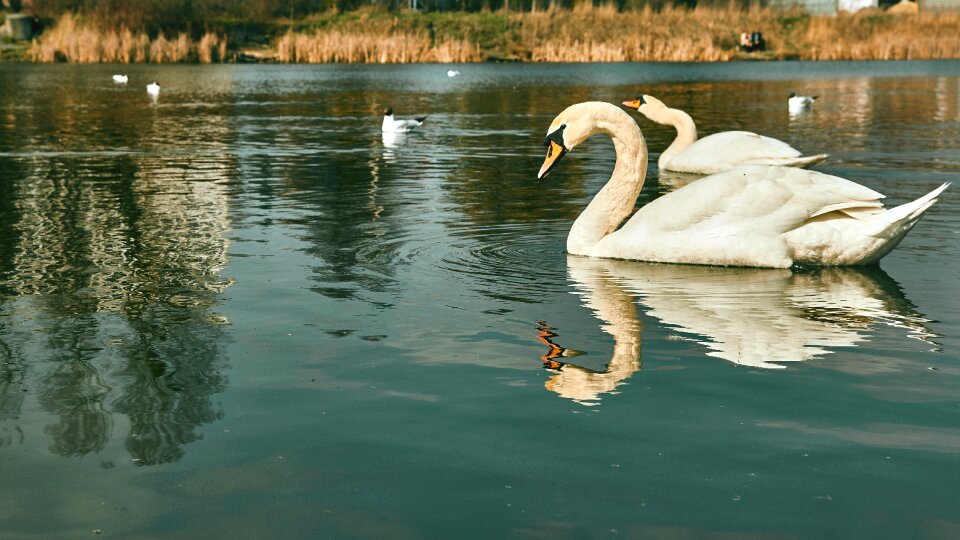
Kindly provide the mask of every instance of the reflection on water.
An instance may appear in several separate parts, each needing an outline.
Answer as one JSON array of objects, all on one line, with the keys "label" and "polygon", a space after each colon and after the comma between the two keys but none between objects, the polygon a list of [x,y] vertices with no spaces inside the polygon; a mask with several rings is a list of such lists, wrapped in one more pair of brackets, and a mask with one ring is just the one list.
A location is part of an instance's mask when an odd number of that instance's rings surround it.
[{"label": "reflection on water", "polygon": [[882,325],[904,329],[908,336],[928,343],[935,350],[939,347],[933,340],[937,336],[925,326],[929,323],[904,296],[900,286],[879,267],[855,268],[824,268],[809,272],[644,263],[570,256],[567,261],[569,277],[584,303],[602,323],[601,330],[614,338],[614,350],[604,372],[595,371],[564,361],[568,350],[555,343],[553,329],[541,324],[540,340],[551,348],[542,358],[545,368],[553,373],[546,385],[548,390],[586,405],[596,404],[602,394],[611,393],[641,367],[641,322],[637,314],[637,303],[645,315],[659,320],[683,338],[693,340],[710,350],[705,354],[744,366],[768,369],[784,369],[784,363],[806,361],[827,355],[842,347],[853,347],[869,340],[872,327]]},{"label": "reflection on water", "polygon": [[[95,151],[84,154],[57,153],[33,157],[16,147],[35,137],[31,119],[14,117],[4,140],[15,156],[1,159],[0,166],[5,173],[0,224],[0,445],[22,444],[32,437],[48,436],[50,452],[67,457],[103,451],[113,438],[121,438],[132,461],[142,466],[175,461],[183,455],[183,446],[199,438],[197,428],[222,416],[210,398],[226,387],[221,355],[224,318],[215,312],[219,294],[231,283],[219,275],[227,260],[228,205],[226,187],[211,181],[226,177],[235,165],[222,153],[179,159],[146,153],[108,155]],[[86,129],[103,121],[118,136],[129,139],[162,128],[155,125],[120,126],[107,108],[82,113],[68,107],[57,124],[61,148],[110,146]],[[33,396],[48,420],[41,426],[19,424],[26,398]],[[211,124],[201,136],[222,139],[223,124]]]},{"label": "reflection on water", "polygon": [[[382,140],[383,144],[386,149],[394,149],[407,143],[407,134],[403,132],[394,132],[382,131]],[[393,153],[385,154],[393,157]]]}]

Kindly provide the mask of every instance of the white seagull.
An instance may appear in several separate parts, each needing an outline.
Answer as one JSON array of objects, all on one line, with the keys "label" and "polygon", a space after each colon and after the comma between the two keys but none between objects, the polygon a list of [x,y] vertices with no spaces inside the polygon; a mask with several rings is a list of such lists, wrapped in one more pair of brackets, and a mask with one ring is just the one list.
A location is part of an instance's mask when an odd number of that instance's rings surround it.
[{"label": "white seagull", "polygon": [[146,86],[147,92],[149,94],[154,96],[159,95],[160,91],[160,87],[156,82],[152,82]]},{"label": "white seagull", "polygon": [[124,74],[115,74],[112,76],[112,80],[116,83],[122,84],[126,84],[128,81],[128,76]]},{"label": "white seagull", "polygon": [[385,111],[382,127],[382,131],[387,132],[406,132],[422,125],[427,116],[417,117],[410,119],[394,119],[392,108],[388,107]]},{"label": "white seagull", "polygon": [[461,71],[451,69],[447,71],[448,78],[449,77],[455,77],[459,75],[460,75]]},{"label": "white seagull", "polygon": [[794,114],[805,110],[809,110],[818,97],[819,96],[799,96],[792,91],[789,95],[788,104],[789,111]]}]

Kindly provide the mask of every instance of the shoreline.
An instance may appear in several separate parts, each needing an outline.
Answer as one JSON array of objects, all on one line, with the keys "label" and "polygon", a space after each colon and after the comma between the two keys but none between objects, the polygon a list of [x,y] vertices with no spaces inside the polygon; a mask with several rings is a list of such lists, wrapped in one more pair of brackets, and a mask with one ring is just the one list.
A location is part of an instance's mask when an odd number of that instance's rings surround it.
[{"label": "shoreline", "polygon": [[[374,64],[519,62],[524,63],[780,61],[789,60],[960,60],[960,13],[922,13],[896,14],[874,8],[832,16],[817,16],[797,11],[780,12],[769,8],[699,7],[691,9],[669,7],[620,12],[611,6],[588,6],[527,12],[431,13],[366,10],[319,14],[296,21],[279,20],[269,24],[236,22],[197,36],[182,32],[177,35],[137,33],[124,29],[104,30],[68,14],[29,43],[3,44],[0,59],[7,62],[128,63],[370,63]],[[738,44],[741,32],[762,32],[765,48],[747,53]]]}]

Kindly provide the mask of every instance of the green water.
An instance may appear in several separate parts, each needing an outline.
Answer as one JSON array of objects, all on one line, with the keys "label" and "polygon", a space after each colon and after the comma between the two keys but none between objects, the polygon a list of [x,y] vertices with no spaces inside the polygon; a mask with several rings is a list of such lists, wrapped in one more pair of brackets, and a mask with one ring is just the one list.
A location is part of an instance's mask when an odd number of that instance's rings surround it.
[{"label": "green water", "polygon": [[[898,205],[960,175],[960,62],[877,63],[462,65],[460,77],[446,77],[447,66],[1,66],[0,80],[0,537],[5,538],[741,538],[956,538],[960,532],[960,338],[960,205],[956,184],[879,267],[807,272],[705,268],[568,258],[563,249],[569,226],[613,169],[613,145],[598,137],[579,148],[545,181],[537,182],[546,128],[564,106],[588,99],[618,102],[646,92],[692,114],[702,134],[741,128],[782,139],[806,153],[830,152],[819,170],[862,182]],[[654,163],[673,133],[637,117],[653,154],[641,204],[690,179],[659,175]],[[379,115],[388,105],[400,116],[430,115],[423,129],[396,140],[381,136]],[[785,106],[789,91],[822,96],[811,112],[791,118]],[[584,354],[552,357],[550,344]],[[155,100],[143,88],[155,79],[163,89]],[[122,69],[131,77],[126,87],[110,81]]]}]

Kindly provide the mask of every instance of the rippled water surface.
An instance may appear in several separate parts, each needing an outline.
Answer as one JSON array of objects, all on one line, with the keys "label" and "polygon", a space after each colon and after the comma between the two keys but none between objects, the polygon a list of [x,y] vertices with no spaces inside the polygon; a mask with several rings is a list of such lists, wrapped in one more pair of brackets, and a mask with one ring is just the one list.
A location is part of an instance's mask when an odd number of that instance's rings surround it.
[{"label": "rippled water surface", "polygon": [[[803,272],[694,267],[574,258],[563,252],[568,227],[613,170],[613,146],[600,136],[577,148],[547,180],[536,182],[546,128],[564,106],[589,99],[617,102],[646,92],[692,114],[702,134],[741,128],[782,139],[807,153],[830,152],[820,170],[863,183],[901,204],[960,176],[960,62],[679,65],[463,65],[460,77],[446,77],[447,66],[134,66],[127,87],[111,83],[116,66],[4,66],[0,70],[0,509],[0,537],[231,538],[590,538],[955,538],[960,535],[960,338],[960,188],[957,184],[879,267]],[[651,148],[651,167],[640,205],[691,179],[659,174],[654,163],[673,132],[637,117]],[[382,137],[380,111],[389,104],[400,116],[430,114],[425,127],[406,136]],[[821,96],[812,112],[790,117],[785,104],[789,91]],[[153,79],[163,88],[156,100],[143,87]]]}]

